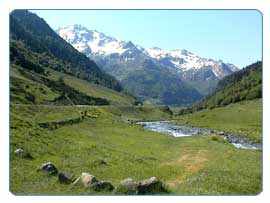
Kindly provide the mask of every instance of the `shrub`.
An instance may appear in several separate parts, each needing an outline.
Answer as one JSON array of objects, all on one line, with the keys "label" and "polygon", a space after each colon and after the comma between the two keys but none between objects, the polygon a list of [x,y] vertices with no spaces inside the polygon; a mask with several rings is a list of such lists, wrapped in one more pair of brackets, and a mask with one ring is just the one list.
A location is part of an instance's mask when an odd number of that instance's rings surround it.
[{"label": "shrub", "polygon": [[214,141],[219,141],[219,136],[215,134],[214,134],[212,135],[211,136],[211,140]]}]

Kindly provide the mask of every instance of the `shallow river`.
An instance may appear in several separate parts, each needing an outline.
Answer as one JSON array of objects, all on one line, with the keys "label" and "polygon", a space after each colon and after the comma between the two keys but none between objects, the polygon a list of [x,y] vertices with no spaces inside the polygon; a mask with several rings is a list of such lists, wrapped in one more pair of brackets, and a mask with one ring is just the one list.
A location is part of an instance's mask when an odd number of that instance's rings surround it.
[{"label": "shallow river", "polygon": [[153,131],[167,134],[171,135],[175,137],[184,137],[188,136],[201,135],[218,134],[222,136],[226,140],[238,148],[249,149],[260,149],[261,145],[260,144],[241,137],[230,134],[227,134],[220,131],[204,129],[203,128],[199,128],[186,126],[182,126],[170,124],[168,121],[150,121],[148,122],[137,122],[137,124],[142,125],[145,129]]}]

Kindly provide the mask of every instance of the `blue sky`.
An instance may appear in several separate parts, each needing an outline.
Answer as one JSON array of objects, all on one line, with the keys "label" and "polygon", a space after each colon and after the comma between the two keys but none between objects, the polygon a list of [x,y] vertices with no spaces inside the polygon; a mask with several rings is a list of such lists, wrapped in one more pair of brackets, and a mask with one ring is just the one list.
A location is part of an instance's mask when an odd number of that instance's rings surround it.
[{"label": "blue sky", "polygon": [[226,62],[232,63],[240,68],[262,59],[262,16],[258,11],[254,10],[34,10],[33,12],[44,18],[49,25],[54,29],[63,26],[75,24],[81,24],[91,29],[95,29],[107,35],[123,40],[129,40],[146,48],[155,47],[159,47],[163,49],[186,49],[200,56],[217,60],[220,59]]}]

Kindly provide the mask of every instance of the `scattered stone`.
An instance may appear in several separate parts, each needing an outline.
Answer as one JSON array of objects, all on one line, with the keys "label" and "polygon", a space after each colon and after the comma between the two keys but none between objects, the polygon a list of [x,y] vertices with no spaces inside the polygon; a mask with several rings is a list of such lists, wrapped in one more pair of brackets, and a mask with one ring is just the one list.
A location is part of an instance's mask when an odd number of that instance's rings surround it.
[{"label": "scattered stone", "polygon": [[69,184],[73,182],[73,176],[71,174],[64,172],[62,172],[58,175],[58,179],[60,183]]},{"label": "scattered stone", "polygon": [[166,191],[163,183],[155,177],[151,177],[151,178],[140,181],[139,180],[138,187],[138,194],[158,194]]},{"label": "scattered stone", "polygon": [[92,189],[99,192],[100,191],[111,191],[115,188],[114,187],[111,182],[105,181],[98,181],[100,182],[95,182],[89,186],[92,188]]},{"label": "scattered stone", "polygon": [[15,155],[20,156],[22,157],[25,153],[23,149],[16,149],[14,152]]},{"label": "scattered stone", "polygon": [[88,173],[84,172],[83,172],[80,177],[77,178],[73,183],[73,185],[77,185],[79,183],[83,184],[85,188],[90,188],[98,192],[101,191],[110,191],[114,190],[114,187],[111,182],[107,181],[99,181],[92,175]]},{"label": "scattered stone", "polygon": [[166,188],[165,190],[165,185],[158,179],[155,177],[151,177],[151,178],[143,180],[137,182],[130,178],[128,178],[120,182],[119,186],[117,187],[116,192],[118,194],[159,194],[167,192]]},{"label": "scattered stone", "polygon": [[49,173],[51,175],[56,175],[58,172],[57,168],[50,162],[46,163],[42,164],[42,165],[39,169],[39,170]]},{"label": "scattered stone", "polygon": [[120,186],[121,185],[130,189],[136,189],[138,185],[136,181],[135,182],[132,178],[128,178],[123,180],[120,182]]},{"label": "scattered stone", "polygon": [[15,155],[20,157],[28,159],[32,159],[33,158],[30,153],[26,152],[22,149],[16,149],[14,152]]},{"label": "scattered stone", "polygon": [[89,187],[94,183],[99,181],[95,178],[96,177],[88,173],[84,172],[83,172],[80,177],[76,179],[73,183],[75,186],[78,182],[79,184],[79,180],[85,187]]},{"label": "scattered stone", "polygon": [[119,194],[137,194],[138,184],[138,183],[131,178],[127,178],[123,180],[122,180],[116,190],[116,193]]},{"label": "scattered stone", "polygon": [[225,133],[220,131],[221,132],[217,132],[218,135],[225,135]]}]

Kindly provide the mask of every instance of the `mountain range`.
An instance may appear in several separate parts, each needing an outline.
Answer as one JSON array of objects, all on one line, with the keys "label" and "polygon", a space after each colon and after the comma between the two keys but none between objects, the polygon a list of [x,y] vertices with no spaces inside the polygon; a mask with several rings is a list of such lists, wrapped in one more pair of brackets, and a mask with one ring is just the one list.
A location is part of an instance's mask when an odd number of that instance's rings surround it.
[{"label": "mountain range", "polygon": [[218,60],[208,59],[198,56],[185,49],[179,50],[165,50],[157,47],[151,48],[145,48],[139,45],[135,45],[132,41],[125,41],[110,37],[102,33],[95,30],[91,30],[81,25],[75,25],[57,28],[56,33],[78,50],[93,60],[106,72],[112,75],[118,79],[123,87],[136,96],[147,103],[176,104],[182,104],[187,105],[195,102],[214,90],[219,80],[239,70],[235,65]]}]

